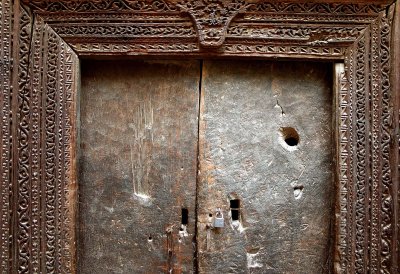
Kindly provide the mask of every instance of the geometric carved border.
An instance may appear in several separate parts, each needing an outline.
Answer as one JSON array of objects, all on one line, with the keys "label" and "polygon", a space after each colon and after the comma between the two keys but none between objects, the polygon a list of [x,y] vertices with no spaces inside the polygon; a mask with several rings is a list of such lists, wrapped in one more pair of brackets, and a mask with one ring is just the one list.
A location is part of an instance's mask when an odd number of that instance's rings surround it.
[{"label": "geometric carved border", "polygon": [[13,54],[16,61],[13,65],[14,87],[18,92],[12,96],[13,123],[12,158],[11,215],[11,246],[12,272],[31,273],[73,273],[74,251],[74,215],[75,207],[74,198],[75,192],[74,179],[75,159],[73,147],[75,140],[75,106],[76,102],[78,58],[69,46],[47,25],[39,17],[34,20],[25,8],[17,10],[19,17],[14,26],[18,31],[13,43],[20,49]]},{"label": "geometric carved border", "polygon": [[1,0],[0,4],[1,66],[0,76],[1,96],[1,176],[0,191],[1,273],[71,273],[76,271],[75,233],[76,199],[75,157],[76,139],[76,102],[79,68],[79,57],[120,55],[172,57],[176,56],[211,57],[225,57],[291,58],[306,60],[337,60],[345,65],[337,65],[336,94],[336,116],[337,186],[334,273],[397,273],[399,265],[398,241],[399,163],[399,86],[398,65],[392,60],[400,60],[392,32],[399,34],[399,15],[395,15],[395,4],[390,1],[361,2],[321,0],[317,3],[289,1],[202,0],[198,1],[178,0],[105,0],[99,1],[77,0],[54,0],[20,1]]}]

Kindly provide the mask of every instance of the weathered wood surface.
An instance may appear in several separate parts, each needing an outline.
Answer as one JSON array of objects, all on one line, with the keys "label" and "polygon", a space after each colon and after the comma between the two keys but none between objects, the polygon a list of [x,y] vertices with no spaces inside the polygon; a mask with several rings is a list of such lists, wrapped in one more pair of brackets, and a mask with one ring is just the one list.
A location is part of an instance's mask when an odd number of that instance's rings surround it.
[{"label": "weathered wood surface", "polygon": [[[249,6],[253,1],[222,0],[218,1],[201,1],[182,0],[163,1],[155,0],[107,0],[101,1],[79,0],[27,0],[21,5],[21,1],[2,0],[0,19],[2,69],[0,73],[2,89],[2,145],[0,197],[2,202],[0,223],[2,239],[0,247],[2,273],[75,273],[75,225],[78,225],[74,217],[75,150],[77,143],[74,137],[76,93],[79,80],[78,58],[87,55],[96,58],[107,55],[125,56],[130,55],[180,58],[195,55],[199,58],[224,56],[321,60],[336,59],[345,64],[340,79],[338,106],[334,111],[337,117],[335,127],[338,134],[335,144],[337,152],[337,191],[335,261],[335,273],[399,273],[399,125],[399,1],[347,0],[287,1],[265,0]],[[215,24],[227,26],[227,31],[217,32],[217,38],[226,40],[219,48],[209,50],[201,40],[205,33],[215,38]],[[206,20],[210,25],[201,25]],[[204,26],[203,33],[197,31]]]},{"label": "weathered wood surface", "polygon": [[[85,61],[82,66],[80,168],[79,191],[79,268],[79,273],[193,273],[195,218],[196,175],[197,169],[198,92],[200,73],[200,63],[196,61],[173,61],[167,62],[155,61],[107,62]],[[182,208],[187,209],[189,214],[188,226],[181,226],[181,218]]]},{"label": "weathered wood surface", "polygon": [[[330,262],[333,214],[332,208],[334,195],[332,152],[332,66],[328,63],[302,63],[247,61],[204,61],[203,71],[200,114],[200,161],[198,203],[198,215],[199,273],[327,273],[331,271]],[[299,134],[298,146],[288,146],[283,139],[281,131],[282,127],[294,127]],[[221,229],[208,228],[218,206],[224,210],[225,227]],[[240,221],[232,222],[229,206],[232,199],[240,199]]]}]

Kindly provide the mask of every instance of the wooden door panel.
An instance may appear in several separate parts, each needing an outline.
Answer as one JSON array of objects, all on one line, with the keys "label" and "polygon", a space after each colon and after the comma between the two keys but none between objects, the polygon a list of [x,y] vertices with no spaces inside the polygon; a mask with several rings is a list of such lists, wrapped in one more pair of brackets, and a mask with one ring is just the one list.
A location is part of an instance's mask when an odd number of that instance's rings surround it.
[{"label": "wooden door panel", "polygon": [[[195,231],[195,207],[198,134],[198,93],[200,73],[200,63],[196,61],[152,61],[108,62],[84,61],[82,67],[80,159],[79,186],[79,273],[170,273],[193,273],[193,261],[194,249],[192,241]],[[187,226],[181,226],[182,216],[188,214]]]},{"label": "wooden door panel", "polygon": [[[200,176],[198,198],[198,217],[199,273],[327,273],[330,251],[333,191],[332,160],[332,123],[331,64],[325,63],[264,62],[260,61],[204,61],[201,96],[199,142]],[[216,209],[221,207],[225,218],[225,227],[220,229],[211,228]]]}]

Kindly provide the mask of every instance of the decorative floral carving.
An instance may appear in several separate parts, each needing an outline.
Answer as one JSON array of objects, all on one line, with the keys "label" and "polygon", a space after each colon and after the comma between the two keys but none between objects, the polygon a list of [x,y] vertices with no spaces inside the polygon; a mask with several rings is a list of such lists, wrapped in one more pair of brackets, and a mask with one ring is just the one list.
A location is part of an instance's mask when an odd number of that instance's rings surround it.
[{"label": "decorative floral carving", "polygon": [[355,135],[356,136],[355,155],[356,170],[355,175],[355,193],[356,197],[355,210],[355,224],[356,228],[355,243],[355,265],[356,273],[366,273],[366,261],[365,242],[367,230],[366,231],[368,214],[366,209],[367,199],[368,180],[367,173],[368,158],[367,156],[368,142],[367,127],[366,123],[367,117],[367,83],[364,72],[368,61],[365,52],[366,37],[363,35],[357,43],[355,59],[355,67],[356,79],[354,88],[355,96]]},{"label": "decorative floral carving", "polygon": [[17,210],[18,220],[18,234],[16,238],[18,241],[18,273],[28,273],[30,256],[31,251],[29,247],[31,239],[31,222],[29,216],[29,208],[31,197],[30,181],[31,155],[31,150],[29,147],[31,136],[30,120],[31,104],[31,95],[29,86],[30,82],[30,76],[28,72],[29,66],[29,60],[31,33],[31,19],[23,9],[20,18],[20,29],[19,42],[20,48],[18,59],[19,59],[18,72],[18,113],[19,119],[17,135],[18,141],[18,206]]},{"label": "decorative floral carving", "polygon": [[270,12],[277,13],[275,12],[284,13],[304,13],[327,14],[376,14],[385,9],[387,5],[367,4],[360,3],[354,4],[332,3],[324,3],[306,2],[300,3],[280,2],[276,2],[260,1],[259,3],[251,6],[248,11],[251,12]]},{"label": "decorative floral carving", "polygon": [[94,25],[88,24],[84,25],[78,24],[80,25],[67,25],[69,26],[61,25],[62,26],[56,25],[52,26],[55,31],[62,37],[99,37],[99,36],[104,37],[135,37],[139,38],[144,37],[153,37],[157,38],[164,37],[195,37],[195,32],[192,25],[175,25],[171,24],[145,25],[134,24],[114,25]]},{"label": "decorative floral carving", "polygon": [[380,202],[381,208],[381,227],[377,230],[380,232],[381,244],[379,257],[382,268],[382,273],[391,273],[392,259],[396,254],[393,254],[396,249],[396,242],[393,242],[393,228],[396,224],[394,222],[394,215],[399,213],[394,211],[394,201],[397,201],[394,191],[397,178],[392,178],[392,172],[390,164],[390,145],[393,133],[391,130],[392,125],[391,96],[390,73],[390,39],[391,35],[390,31],[391,27],[390,20],[382,16],[379,23],[380,31],[380,40],[378,43],[380,46],[380,70],[377,72],[381,80],[380,83],[381,94],[379,100],[382,104],[382,116],[377,118],[381,127],[378,131],[381,135],[379,156],[376,164],[379,168],[380,177],[376,178],[376,182],[382,189]]},{"label": "decorative floral carving", "polygon": [[120,43],[111,43],[107,42],[103,43],[97,43],[77,43],[73,44],[73,49],[81,53],[82,55],[96,53],[104,53],[111,54],[109,53],[128,54],[137,55],[142,54],[161,53],[163,52],[172,54],[175,53],[190,53],[199,52],[199,48],[196,43],[192,43],[178,44],[170,43],[145,44],[129,44],[125,45]]},{"label": "decorative floral carving", "polygon": [[30,6],[37,10],[44,12],[102,12],[100,11],[113,12],[131,11],[142,12],[168,12],[177,11],[176,7],[170,4],[163,0],[155,0],[151,1],[145,0],[93,0],[71,1],[57,1],[45,0],[43,1],[26,1]]},{"label": "decorative floral carving", "polygon": [[32,110],[32,119],[31,123],[32,133],[31,155],[32,159],[32,164],[31,171],[32,181],[31,186],[32,190],[31,199],[31,215],[32,223],[31,228],[32,249],[31,256],[29,260],[31,264],[31,268],[34,273],[39,273],[40,268],[41,246],[41,225],[40,221],[41,217],[41,201],[40,203],[42,186],[41,181],[42,170],[41,163],[41,136],[42,132],[40,127],[42,114],[41,116],[42,77],[43,59],[42,53],[43,31],[44,24],[42,20],[38,20],[33,29],[32,38],[30,68],[31,80],[32,87],[31,90],[32,94],[31,98]]},{"label": "decorative floral carving", "polygon": [[223,46],[224,54],[231,55],[235,55],[239,56],[245,54],[251,56],[264,56],[276,54],[296,55],[319,56],[330,56],[330,58],[338,57],[342,57],[344,52],[342,48],[326,47],[312,47],[293,45],[282,46],[266,45],[256,45],[231,44],[227,44]]},{"label": "decorative floral carving", "polygon": [[178,6],[184,11],[190,14],[194,21],[199,37],[200,44],[204,47],[218,47],[222,45],[225,39],[226,32],[229,24],[236,15],[241,12],[244,12],[249,5],[246,1],[242,0],[204,0],[190,1],[186,0],[178,2]]},{"label": "decorative floral carving", "polygon": [[330,27],[306,25],[298,26],[277,26],[273,25],[267,26],[254,26],[243,24],[236,24],[229,27],[227,31],[227,38],[237,38],[246,39],[251,38],[255,40],[258,39],[277,39],[286,41],[301,40],[316,45],[327,44],[331,42],[346,42],[353,43],[364,29],[364,27]]}]

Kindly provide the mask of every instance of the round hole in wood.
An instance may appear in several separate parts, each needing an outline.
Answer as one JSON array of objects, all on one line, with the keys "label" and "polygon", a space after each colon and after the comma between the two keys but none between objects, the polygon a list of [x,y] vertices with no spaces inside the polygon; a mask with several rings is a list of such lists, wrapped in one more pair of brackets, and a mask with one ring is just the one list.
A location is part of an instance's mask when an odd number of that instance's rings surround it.
[{"label": "round hole in wood", "polygon": [[292,147],[298,145],[300,140],[299,135],[296,130],[292,127],[282,127],[280,130],[282,134],[282,136],[284,140],[287,145]]}]

